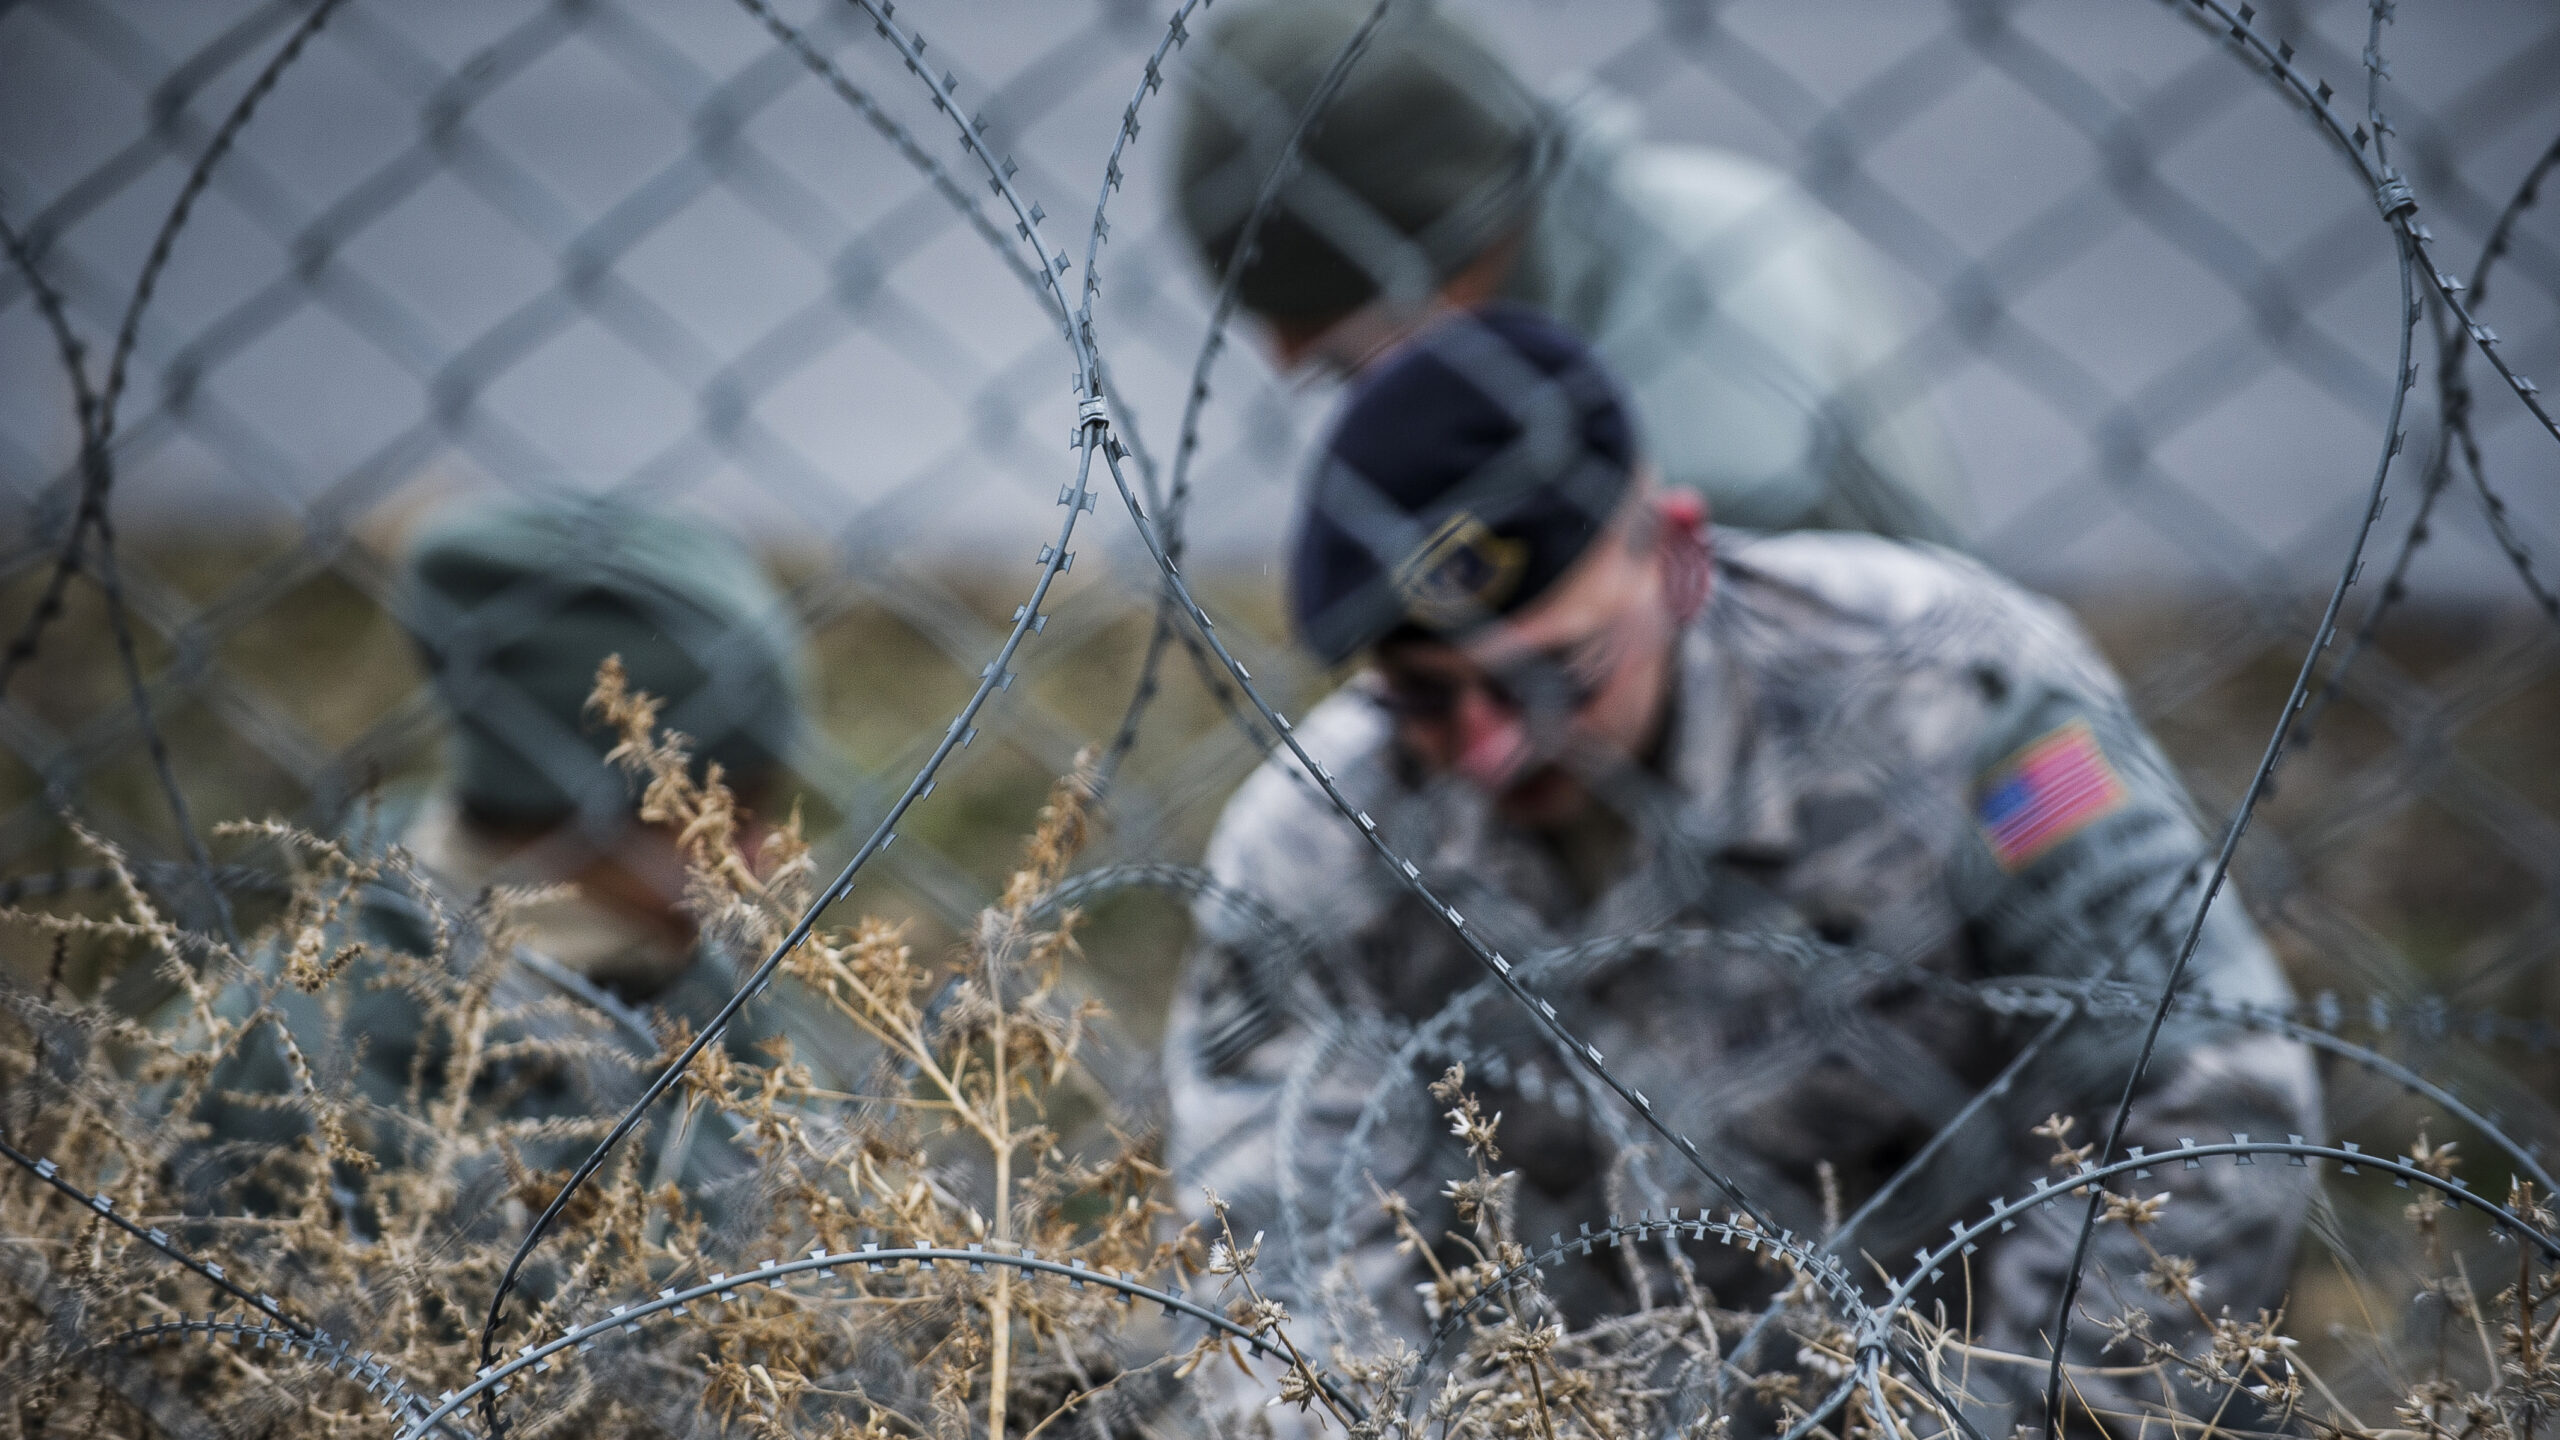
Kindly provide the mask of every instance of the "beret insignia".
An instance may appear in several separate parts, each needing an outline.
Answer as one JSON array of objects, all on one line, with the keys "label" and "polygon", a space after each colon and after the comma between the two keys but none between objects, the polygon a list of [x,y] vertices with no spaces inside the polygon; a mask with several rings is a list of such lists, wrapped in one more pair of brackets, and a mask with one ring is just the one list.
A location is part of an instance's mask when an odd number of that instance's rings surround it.
[{"label": "beret insignia", "polygon": [[1456,630],[1496,613],[1517,587],[1527,565],[1527,542],[1498,536],[1475,514],[1462,510],[1450,515],[1396,570],[1393,583],[1410,616],[1435,629]]}]

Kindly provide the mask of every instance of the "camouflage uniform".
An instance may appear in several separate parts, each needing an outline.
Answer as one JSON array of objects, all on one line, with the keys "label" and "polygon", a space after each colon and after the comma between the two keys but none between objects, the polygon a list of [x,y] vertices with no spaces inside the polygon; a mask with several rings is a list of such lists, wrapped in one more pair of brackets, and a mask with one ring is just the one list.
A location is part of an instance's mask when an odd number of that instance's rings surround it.
[{"label": "camouflage uniform", "polygon": [[[1823,1161],[1853,1208],[1925,1145],[2014,1056],[2031,1028],[1977,1003],[1981,983],[2116,979],[2157,993],[2196,897],[2180,880],[2205,851],[2187,800],[2090,643],[2060,611],[1945,550],[1851,535],[1723,533],[1710,603],[1682,638],[1667,738],[1648,787],[1609,796],[1616,819],[1558,843],[1502,825],[1471,786],[1412,774],[1376,697],[1357,682],[1313,709],[1297,734],[1476,932],[1515,962],[1600,937],[1643,937],[1552,968],[1532,983],[1612,1068],[1783,1226],[1819,1234]],[[1264,766],[1232,799],[1207,852],[1218,878],[1265,901],[1303,948],[1294,963],[1242,906],[1204,904],[1166,1039],[1174,1159],[1192,1204],[1206,1183],[1235,1205],[1240,1230],[1266,1229],[1265,1277],[1306,1305],[1340,1262],[1408,1341],[1427,1327],[1366,1182],[1403,1192],[1436,1236],[1439,1187],[1467,1172],[1420,1084],[1460,1057],[1488,1110],[1500,1110],[1503,1165],[1519,1170],[1519,1231],[1533,1241],[1637,1209],[1724,1203],[1552,1045],[1282,757]],[[1914,1249],[2053,1173],[2030,1126],[2053,1110],[2080,1116],[2079,1141],[2104,1128],[2140,1040],[2139,1024],[2073,1021],[1858,1232],[1853,1247],[1904,1270]],[[2126,1142],[2156,1150],[2236,1131],[2268,1136],[2318,1131],[2316,1074],[2304,1049],[2274,1037],[2171,1023],[2141,1091]],[[2164,1171],[2144,1185],[2176,1191],[2154,1243],[2199,1261],[2211,1301],[2245,1318],[2278,1300],[2308,1193],[2285,1166]],[[2063,1207],[1990,1244],[1972,1261],[1971,1326],[1980,1343],[2037,1356],[2074,1238],[2078,1208]],[[2113,785],[2030,846],[1985,830],[1986,805],[2042,741],[2097,754]],[[2280,1002],[2286,982],[2240,907],[2226,894],[2208,920],[2187,983],[2225,1002]],[[2102,1231],[2083,1304],[2095,1316],[2147,1304],[2162,1339],[2193,1338],[2193,1314],[2142,1289],[2145,1260],[2112,1225]],[[1983,1434],[2034,1421],[2042,1368],[1973,1365]],[[1627,1304],[1625,1274],[1596,1262],[1552,1279],[1557,1300],[1581,1320]],[[1760,1299],[1768,1281],[1738,1252],[1690,1247],[1724,1304]],[[1398,1068],[1381,1060],[1389,1047],[1463,996],[1481,1000]],[[2094,1359],[2104,1335],[2082,1323],[2073,1358]],[[1944,1295],[1959,1318],[1968,1293],[1951,1272]],[[2138,1398],[2097,1394],[2092,1403],[2136,1410]]]},{"label": "camouflage uniform", "polygon": [[[479,1084],[504,1097],[506,1120],[614,1118],[639,1095],[664,1022],[706,1023],[743,978],[731,958],[715,944],[670,948],[602,905],[570,896],[533,906],[516,919],[514,962],[500,970],[490,1001],[518,1018],[494,1025],[486,1041],[503,1050],[531,1040],[561,1046],[558,1056],[519,1054],[490,1065]],[[316,1083],[345,1103],[353,1139],[380,1163],[399,1167],[421,1152],[413,1125],[443,1099],[438,1083],[453,1040],[406,987],[392,982],[383,952],[430,956],[440,924],[454,937],[449,963],[459,970],[475,965],[484,939],[451,909],[497,877],[492,869],[454,868],[455,852],[440,839],[439,801],[429,800],[401,838],[426,842],[417,861],[448,907],[441,923],[406,886],[386,881],[367,887],[330,943],[363,942],[369,951],[317,995],[284,984],[273,948],[256,956],[257,982],[227,987],[215,1008],[235,1022],[248,1017],[261,991],[314,1069]],[[212,1093],[195,1115],[210,1128],[210,1143],[181,1156],[178,1179],[202,1203],[267,1208],[259,1192],[224,1194],[264,1146],[292,1143],[309,1128],[303,1115],[248,1097],[291,1096],[298,1090],[269,1021],[248,1032],[214,1075]],[[724,1213],[749,1165],[718,1126],[680,1124],[681,1107],[670,1103],[640,1140],[644,1174],[677,1182],[714,1216]],[[737,1058],[764,1062],[763,1043],[784,1032],[768,1003],[748,1006],[723,1038]],[[619,965],[646,964],[671,981],[642,995],[593,984],[581,962],[608,954]],[[585,1157],[593,1138],[522,1139],[517,1152],[531,1169],[558,1171]],[[164,1006],[157,1023],[174,1029],[188,1014],[182,998]],[[593,1059],[597,1049],[626,1053],[628,1064]],[[424,1081],[418,1106],[404,1103],[412,1080]]]}]

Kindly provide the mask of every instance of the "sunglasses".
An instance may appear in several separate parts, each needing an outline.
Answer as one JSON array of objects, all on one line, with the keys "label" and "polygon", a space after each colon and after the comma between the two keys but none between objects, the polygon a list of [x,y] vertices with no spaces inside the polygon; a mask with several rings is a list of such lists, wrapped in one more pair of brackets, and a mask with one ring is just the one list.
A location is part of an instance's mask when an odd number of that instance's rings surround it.
[{"label": "sunglasses", "polygon": [[1467,692],[1480,689],[1492,703],[1515,714],[1557,716],[1576,714],[1594,701],[1614,676],[1616,655],[1610,636],[1604,635],[1534,653],[1502,666],[1475,668],[1463,673],[1418,670],[1383,659],[1377,666],[1383,685],[1385,707],[1398,719],[1429,723],[1449,721]]}]

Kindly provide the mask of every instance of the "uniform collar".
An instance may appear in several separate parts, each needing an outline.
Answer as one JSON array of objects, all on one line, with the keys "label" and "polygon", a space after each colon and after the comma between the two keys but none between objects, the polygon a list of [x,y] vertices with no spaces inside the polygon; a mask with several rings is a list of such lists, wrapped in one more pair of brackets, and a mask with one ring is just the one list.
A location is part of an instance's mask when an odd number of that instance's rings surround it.
[{"label": "uniform collar", "polygon": [[1665,764],[1682,797],[1684,827],[1714,856],[1750,867],[1781,865],[1794,855],[1799,843],[1792,797],[1760,719],[1762,681],[1744,656],[1734,627],[1744,604],[1736,589],[1751,582],[1747,574],[1719,561],[1708,601],[1697,620],[1684,630],[1678,651],[1671,750]]}]

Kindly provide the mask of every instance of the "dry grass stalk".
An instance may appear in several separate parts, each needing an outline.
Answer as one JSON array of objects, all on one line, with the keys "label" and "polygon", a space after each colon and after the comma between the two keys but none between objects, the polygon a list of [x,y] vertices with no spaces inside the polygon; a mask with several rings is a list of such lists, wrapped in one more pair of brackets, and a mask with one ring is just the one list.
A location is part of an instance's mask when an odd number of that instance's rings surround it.
[{"label": "dry grass stalk", "polygon": [[[1044,910],[1092,825],[1090,772],[1082,766],[1055,786],[998,898],[954,954],[921,957],[897,927],[869,919],[821,927],[788,958],[785,1002],[822,1016],[868,1048],[851,1089],[822,1087],[786,1047],[707,1049],[651,1144],[687,1123],[728,1170],[679,1184],[635,1144],[602,1171],[533,1271],[520,1345],[666,1292],[754,1271],[762,1259],[876,1244],[1033,1254],[1167,1287],[1186,1274],[1215,1276],[1232,1322],[1279,1357],[1270,1414],[1356,1437],[1716,1437],[1797,1422],[1844,1384],[1849,1396],[1807,1433],[1831,1440],[1915,1440],[1952,1432],[1941,1400],[2044,1363],[1984,1346],[1938,1301],[1889,1317],[1914,1369],[1862,1370],[1855,1324],[1800,1253],[1749,1230],[1775,1301],[1716,1296],[1677,1246],[1624,1248],[1638,1304],[1579,1324],[1548,1296],[1517,1230],[1500,1129],[1456,1066],[1430,1087],[1468,1161],[1440,1194],[1456,1225],[1434,1236],[1402,1195],[1377,1193],[1449,1338],[1433,1361],[1406,1349],[1312,1351],[1214,1198],[1212,1234],[1176,1229],[1151,1141],[1115,1131],[1111,1098],[1085,1063],[1095,1014],[1068,985],[1080,916]],[[264,821],[223,832],[289,858],[290,895],[244,954],[184,931],[158,911],[113,845],[85,837],[119,881],[112,916],[9,911],[10,922],[71,942],[114,944],[167,977],[172,1001],[143,1018],[63,994],[56,980],[0,994],[0,1120],[13,1146],[49,1157],[111,1208],[277,1298],[282,1312],[360,1344],[425,1396],[471,1376],[477,1311],[532,1210],[688,1031],[670,1021],[648,1048],[513,964],[530,890],[445,901],[406,857]],[[994,1436],[1192,1427],[1177,1382],[1251,1359],[1236,1342],[1164,1331],[1101,1285],[1080,1289],[1001,1265],[847,1265],[829,1282],[739,1286],[546,1371],[523,1371],[503,1399],[513,1433]],[[2107,1365],[2068,1367],[2074,1395],[2139,1380],[2160,1403],[2096,1417],[2117,1433],[2213,1434],[2249,1414],[2331,1435],[2538,1440],[2560,1398],[2560,1284],[2520,1246],[2512,1282],[2482,1299],[2456,1212],[2425,1190],[2407,1210],[2434,1353],[2401,1367],[2388,1415],[2362,1414],[2304,1359],[2279,1313],[2237,1317],[2210,1309],[2211,1278],[2152,1240],[2173,1199],[2130,1190],[2101,1196],[2105,1222],[2132,1238],[2148,1269],[2112,1279],[2183,1308],[2206,1338],[2186,1350],[2158,1339],[2139,1305],[2087,1318],[2111,1340]],[[0,1181],[0,1437],[74,1425],[116,1433],[389,1434],[377,1397],[308,1344],[98,1343],[203,1313],[205,1281],[22,1173]],[[818,883],[797,818],[761,828],[610,664],[592,697],[649,822],[669,829],[688,861],[688,907],[713,946],[752,955],[784,935]],[[415,1019],[418,1041],[387,1088],[363,1084],[377,1007],[393,1000]],[[2060,1115],[2040,1127],[2064,1187],[2090,1152]],[[2434,1177],[2455,1174],[2458,1147],[2420,1134],[2408,1161]],[[2519,1182],[2509,1208],[2548,1228],[2550,1198]],[[376,923],[396,901],[407,928]]]}]

